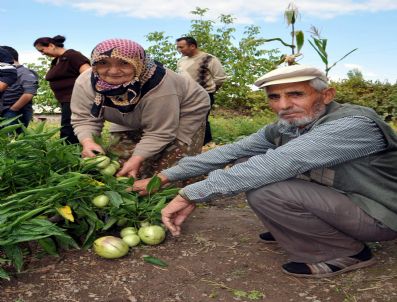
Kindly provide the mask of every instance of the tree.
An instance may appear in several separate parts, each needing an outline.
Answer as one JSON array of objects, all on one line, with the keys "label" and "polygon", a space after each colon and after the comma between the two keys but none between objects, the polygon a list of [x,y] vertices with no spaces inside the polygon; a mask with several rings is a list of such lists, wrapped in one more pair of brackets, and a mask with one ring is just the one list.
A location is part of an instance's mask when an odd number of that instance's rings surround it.
[{"label": "tree", "polygon": [[55,97],[50,87],[49,82],[45,80],[45,76],[50,67],[51,60],[47,57],[42,57],[38,59],[40,64],[31,63],[26,66],[31,69],[35,71],[39,77],[39,86],[37,94],[34,98],[33,102],[38,105],[56,107],[58,106],[58,102]]},{"label": "tree", "polygon": [[[266,40],[259,37],[260,30],[259,27],[251,25],[246,27],[240,40],[237,43],[233,35],[236,31],[233,25],[234,18],[230,15],[221,14],[216,20],[206,19],[205,15],[209,10],[205,8],[197,8],[190,13],[198,17],[191,21],[191,29],[184,35],[193,37],[198,41],[200,49],[218,57],[223,65],[228,76],[228,79],[217,94],[217,104],[226,107],[234,109],[251,109],[254,107],[259,109],[257,102],[257,97],[252,98],[253,92],[251,86],[257,78],[274,68],[277,60],[277,50],[266,50],[264,47]],[[175,39],[167,35],[163,32],[154,32],[146,36],[149,42],[155,44],[147,47],[147,52],[153,56],[153,58],[163,63],[165,66],[175,70],[178,55],[175,46]]]}]

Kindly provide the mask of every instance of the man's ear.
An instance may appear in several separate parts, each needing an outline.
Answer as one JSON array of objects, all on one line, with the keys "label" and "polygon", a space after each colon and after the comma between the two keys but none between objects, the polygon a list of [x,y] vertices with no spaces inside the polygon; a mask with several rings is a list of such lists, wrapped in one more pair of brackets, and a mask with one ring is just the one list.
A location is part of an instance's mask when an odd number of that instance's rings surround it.
[{"label": "man's ear", "polygon": [[324,96],[324,101],[323,99],[324,104],[328,104],[335,98],[336,92],[335,88],[331,87],[324,89],[322,92]]}]

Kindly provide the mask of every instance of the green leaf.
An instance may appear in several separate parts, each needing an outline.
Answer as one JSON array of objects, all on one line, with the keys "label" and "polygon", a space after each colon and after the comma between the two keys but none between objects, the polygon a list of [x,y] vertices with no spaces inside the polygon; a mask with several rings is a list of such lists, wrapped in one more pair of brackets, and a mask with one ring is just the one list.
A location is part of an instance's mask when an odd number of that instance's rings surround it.
[{"label": "green leaf", "polygon": [[146,190],[148,193],[149,194],[153,193],[159,190],[161,186],[161,181],[159,177],[157,176],[153,176],[149,182],[146,188]]},{"label": "green leaf", "polygon": [[353,52],[357,50],[359,48],[357,48],[353,49],[353,50],[349,52],[337,61],[334,63],[328,68],[327,67],[327,72],[339,62],[341,61]]},{"label": "green leaf", "polygon": [[55,242],[49,237],[45,238],[44,238],[37,240],[37,241],[44,251],[49,254],[54,256],[58,256],[57,249]]},{"label": "green leaf", "polygon": [[10,278],[6,271],[0,267],[0,279],[5,279],[9,281],[10,281]]},{"label": "green leaf", "polygon": [[328,64],[328,60],[327,57],[324,56],[310,40],[309,41],[310,45],[313,47],[320,57],[323,62],[323,63],[327,65]]},{"label": "green leaf", "polygon": [[104,194],[109,197],[110,201],[110,202],[114,207],[119,208],[120,206],[123,202],[122,196],[118,192],[114,191],[106,191]]},{"label": "green leaf", "polygon": [[297,46],[297,52],[299,53],[304,43],[304,35],[303,31],[296,31],[295,34]]},{"label": "green leaf", "polygon": [[282,43],[283,45],[291,48],[295,48],[295,46],[287,43],[285,42],[280,38],[272,38],[270,39],[263,39],[264,41],[265,42],[278,41]]},{"label": "green leaf", "polygon": [[167,263],[162,260],[158,258],[147,255],[144,255],[143,258],[145,262],[158,266],[163,267],[167,267],[168,265]]},{"label": "green leaf", "polygon": [[16,244],[12,244],[14,245],[8,245],[2,246],[2,248],[4,251],[8,259],[10,259],[13,265],[14,265],[18,272],[20,272],[22,268],[23,264],[23,256],[21,248]]},{"label": "green leaf", "polygon": [[102,229],[103,230],[105,231],[112,227],[118,220],[118,219],[114,217],[110,217],[106,222]]}]

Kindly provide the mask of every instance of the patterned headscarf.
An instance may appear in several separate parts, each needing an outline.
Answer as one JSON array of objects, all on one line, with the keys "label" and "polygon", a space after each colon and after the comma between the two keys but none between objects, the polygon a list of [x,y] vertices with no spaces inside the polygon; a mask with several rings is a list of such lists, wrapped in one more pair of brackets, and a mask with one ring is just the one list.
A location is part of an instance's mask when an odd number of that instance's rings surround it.
[{"label": "patterned headscarf", "polygon": [[[91,81],[94,89],[96,91],[95,104],[98,108],[93,107],[93,111],[99,111],[105,102],[111,102],[110,106],[115,107],[122,112],[129,112],[133,110],[135,106],[141,98],[141,88],[155,75],[156,71],[159,67],[150,57],[146,55],[144,50],[141,45],[133,41],[125,39],[109,39],[98,44],[93,50],[91,55],[92,71]],[[109,84],[100,78],[96,69],[96,63],[106,58],[116,58],[125,61],[133,66],[134,74],[132,81],[118,85]],[[95,117],[101,114],[92,112]]]}]

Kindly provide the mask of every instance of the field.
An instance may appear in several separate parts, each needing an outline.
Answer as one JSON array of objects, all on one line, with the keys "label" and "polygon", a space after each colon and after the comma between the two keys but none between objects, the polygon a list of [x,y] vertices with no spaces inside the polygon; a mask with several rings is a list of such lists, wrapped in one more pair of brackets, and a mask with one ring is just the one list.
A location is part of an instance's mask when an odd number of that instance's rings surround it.
[{"label": "field", "polygon": [[[260,241],[258,234],[264,230],[259,221],[247,206],[244,195],[240,194],[232,198],[220,199],[197,209],[184,225],[183,234],[176,239],[168,235],[164,243],[155,247],[143,246],[133,249],[126,257],[115,260],[106,260],[98,257],[91,251],[75,250],[62,252],[60,257],[45,256],[40,259],[32,258],[21,274],[14,276],[11,281],[0,281],[1,295],[0,302],[72,301],[79,302],[97,301],[120,302],[157,302],[264,301],[268,302],[297,301],[326,301],[345,302],[368,301],[372,302],[397,301],[397,241],[371,244],[377,259],[377,264],[371,267],[328,279],[315,280],[294,278],[283,274],[280,269],[281,264],[287,261],[287,257],[277,244],[266,244]],[[161,259],[167,263],[169,267],[163,268],[146,263],[142,259],[142,255],[150,255]]]}]

